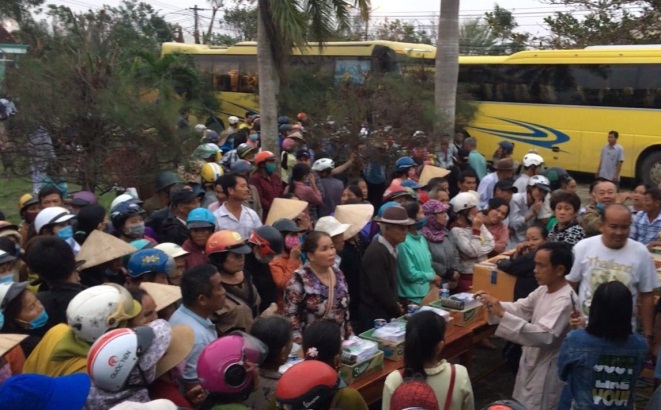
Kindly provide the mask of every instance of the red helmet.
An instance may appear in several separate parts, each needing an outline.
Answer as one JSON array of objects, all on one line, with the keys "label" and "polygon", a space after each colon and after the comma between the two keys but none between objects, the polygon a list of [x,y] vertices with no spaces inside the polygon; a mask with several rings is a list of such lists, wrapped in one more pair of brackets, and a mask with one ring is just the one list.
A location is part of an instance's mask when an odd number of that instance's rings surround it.
[{"label": "red helmet", "polygon": [[294,149],[296,145],[296,141],[294,139],[290,138],[285,138],[283,141],[282,146],[283,150],[288,151],[290,151]]},{"label": "red helmet", "polygon": [[306,121],[308,118],[307,114],[305,112],[301,112],[297,114],[297,120],[300,121]]},{"label": "red helmet", "polygon": [[271,159],[275,160],[275,156],[272,152],[268,151],[261,151],[255,156],[254,161],[255,165],[259,166],[259,164]]},{"label": "red helmet", "polygon": [[328,400],[334,395],[338,388],[340,381],[336,370],[327,364],[317,360],[306,360],[302,362],[294,365],[283,374],[277,385],[276,392],[276,400],[279,405],[291,405],[291,407],[296,409],[319,408],[320,403]]},{"label": "red helmet", "polygon": [[205,253],[209,255],[216,253],[226,252],[230,251],[235,253],[246,254],[251,253],[251,248],[246,243],[239,233],[227,230],[224,230],[213,233],[206,244]]}]

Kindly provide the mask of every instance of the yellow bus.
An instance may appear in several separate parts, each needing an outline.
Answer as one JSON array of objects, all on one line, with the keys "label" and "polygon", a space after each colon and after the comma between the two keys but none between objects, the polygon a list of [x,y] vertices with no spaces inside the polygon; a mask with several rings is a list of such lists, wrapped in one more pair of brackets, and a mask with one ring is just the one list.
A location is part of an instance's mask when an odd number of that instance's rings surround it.
[{"label": "yellow bus", "polygon": [[[515,158],[520,158],[531,149],[536,149],[544,158],[547,166],[559,166],[571,171],[596,173],[602,147],[606,144],[608,131],[617,130],[620,136],[618,142],[624,149],[623,177],[634,178],[656,185],[661,182],[661,46],[631,47],[614,47],[609,46],[572,50],[525,51],[508,56],[460,56],[459,85],[477,103],[477,114],[465,131],[478,140],[478,150],[489,158],[496,149],[498,142],[505,140],[515,143]],[[372,71],[403,73],[412,67],[423,66],[433,69],[436,51],[434,46],[381,41],[327,43],[321,51],[312,43],[305,51],[293,50],[293,63],[304,61],[298,56],[319,57],[322,69],[330,70],[335,77],[360,82]],[[201,70],[213,74],[214,88],[222,92],[224,114],[241,115],[248,110],[257,110],[256,42],[246,42],[227,48],[169,43],[163,44],[163,54],[176,52],[193,55]]]}]

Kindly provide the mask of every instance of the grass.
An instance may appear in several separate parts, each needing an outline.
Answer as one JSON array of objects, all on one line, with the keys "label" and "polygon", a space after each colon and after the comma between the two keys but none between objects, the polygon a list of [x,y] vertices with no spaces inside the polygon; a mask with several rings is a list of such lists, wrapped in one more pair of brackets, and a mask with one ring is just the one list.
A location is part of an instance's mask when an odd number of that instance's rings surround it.
[{"label": "grass", "polygon": [[[0,209],[5,215],[5,220],[18,224],[21,219],[19,215],[18,202],[21,196],[32,191],[32,181],[24,177],[10,176],[4,175],[0,177]],[[109,193],[99,197],[99,203],[109,211],[110,205],[116,195]],[[78,185],[68,183],[69,193],[76,192],[82,188]]]}]

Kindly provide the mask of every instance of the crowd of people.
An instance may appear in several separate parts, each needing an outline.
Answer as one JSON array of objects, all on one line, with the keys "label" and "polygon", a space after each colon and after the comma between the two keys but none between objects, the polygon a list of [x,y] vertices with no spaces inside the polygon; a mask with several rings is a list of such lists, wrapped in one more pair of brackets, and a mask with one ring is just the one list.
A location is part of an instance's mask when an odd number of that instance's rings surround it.
[{"label": "crowd of people", "polygon": [[[632,194],[619,193],[619,182],[598,178],[590,186],[591,201],[583,208],[574,178],[560,168],[545,168],[543,156],[533,150],[513,159],[514,144],[503,140],[489,162],[478,150],[477,140],[462,133],[440,136],[440,151],[431,154],[423,146],[401,147],[388,138],[369,144],[360,139],[345,163],[338,165],[320,145],[311,150],[306,137],[307,115],[279,118],[281,155],[260,149],[259,117],[249,112],[244,119],[229,117],[230,127],[221,133],[196,125],[202,141],[186,166],[156,175],[153,196],[144,200],[129,192],[118,196],[106,210],[93,192],[79,191],[69,197],[55,184],[47,182],[18,200],[21,222],[0,221],[0,408],[144,409],[368,409],[365,399],[338,376],[344,344],[381,321],[402,317],[432,294],[473,292],[488,312],[489,322],[498,325],[495,335],[508,341],[504,352],[516,379],[508,406],[528,409],[633,408],[635,384],[650,352],[657,357],[661,340],[661,315],[657,318],[653,291],[660,286],[651,253],[661,242],[661,189],[640,184]],[[415,313],[407,320],[403,369],[386,377],[381,408],[474,409],[475,400],[467,368],[444,360],[446,321],[433,311]],[[474,265],[505,252],[497,267],[517,277],[513,301],[502,301],[473,286]],[[483,348],[496,348],[487,338]]]}]

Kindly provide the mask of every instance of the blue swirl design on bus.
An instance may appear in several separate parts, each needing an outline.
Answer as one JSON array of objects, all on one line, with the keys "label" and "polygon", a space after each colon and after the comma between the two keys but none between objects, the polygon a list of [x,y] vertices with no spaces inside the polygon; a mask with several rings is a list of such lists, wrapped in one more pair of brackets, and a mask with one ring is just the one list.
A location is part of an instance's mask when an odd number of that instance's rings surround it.
[{"label": "blue swirl design on bus", "polygon": [[491,135],[529,144],[548,149],[571,140],[570,137],[566,134],[553,128],[538,124],[517,120],[499,117],[488,117],[508,123],[513,124],[526,129],[531,132],[522,132],[508,131],[472,126],[468,126],[470,128],[484,132]]}]

